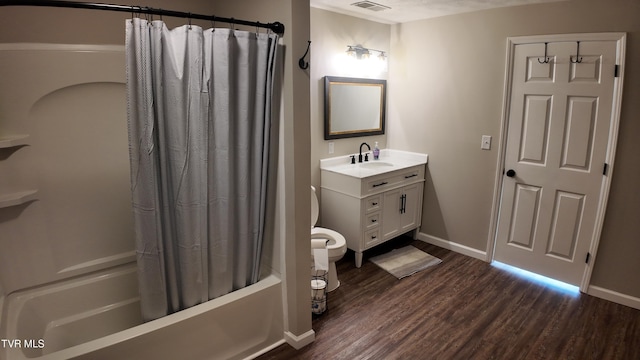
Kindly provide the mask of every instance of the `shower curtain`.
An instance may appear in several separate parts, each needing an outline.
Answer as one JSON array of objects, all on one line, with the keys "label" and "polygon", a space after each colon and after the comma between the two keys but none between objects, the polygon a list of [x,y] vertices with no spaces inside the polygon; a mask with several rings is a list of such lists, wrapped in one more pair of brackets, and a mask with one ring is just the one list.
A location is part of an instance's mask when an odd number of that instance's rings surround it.
[{"label": "shower curtain", "polygon": [[135,224],[136,248],[143,319],[152,320],[209,300],[257,282],[259,274],[262,243],[264,237],[273,85],[278,37],[274,34],[248,32],[222,28],[204,30],[198,26],[186,25],[169,30],[163,22],[133,18],[126,22],[126,56],[128,116],[132,198]]}]

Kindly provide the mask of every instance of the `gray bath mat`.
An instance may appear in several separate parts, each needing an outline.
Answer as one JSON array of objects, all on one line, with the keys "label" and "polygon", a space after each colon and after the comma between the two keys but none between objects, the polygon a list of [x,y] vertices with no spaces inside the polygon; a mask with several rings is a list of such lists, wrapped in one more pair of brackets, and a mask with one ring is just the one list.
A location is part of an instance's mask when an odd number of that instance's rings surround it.
[{"label": "gray bath mat", "polygon": [[396,277],[399,279],[409,276],[427,268],[438,264],[443,261],[410,245],[399,249],[395,249],[390,252],[377,256],[371,258],[370,261]]}]

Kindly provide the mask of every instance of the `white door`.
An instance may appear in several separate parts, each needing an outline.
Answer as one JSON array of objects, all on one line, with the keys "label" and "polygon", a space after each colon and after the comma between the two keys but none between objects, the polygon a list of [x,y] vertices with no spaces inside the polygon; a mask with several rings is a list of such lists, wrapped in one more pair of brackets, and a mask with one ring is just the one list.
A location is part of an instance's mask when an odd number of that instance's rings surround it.
[{"label": "white door", "polygon": [[494,254],[494,260],[502,262],[575,285],[580,285],[587,266],[586,260],[592,241],[597,240],[599,220],[608,191],[605,168],[612,158],[610,141],[616,141],[611,129],[617,130],[614,96],[622,96],[614,92],[618,41],[580,41],[579,48],[576,41],[548,42],[546,51],[549,62],[545,63],[545,43],[515,45],[512,57],[511,89],[504,158],[505,177],[503,181]]}]

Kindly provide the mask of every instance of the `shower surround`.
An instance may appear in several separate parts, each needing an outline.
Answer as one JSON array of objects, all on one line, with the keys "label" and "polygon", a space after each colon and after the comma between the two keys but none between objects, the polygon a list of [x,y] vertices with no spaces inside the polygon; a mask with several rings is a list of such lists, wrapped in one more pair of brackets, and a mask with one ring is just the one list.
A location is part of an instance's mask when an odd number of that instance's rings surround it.
[{"label": "shower surround", "polygon": [[[271,237],[265,244],[260,281],[249,287],[166,317],[142,324],[139,310],[129,176],[123,47],[43,44],[0,44],[0,76],[3,80],[0,86],[0,143],[9,144],[0,149],[0,195],[30,193],[13,201],[0,202],[0,338],[4,340],[0,349],[0,359],[42,358],[47,359],[94,359],[124,357],[176,358],[176,352],[196,358],[246,358],[284,342],[282,283],[280,279],[279,211],[268,220]],[[273,201],[282,202],[279,189]],[[18,144],[7,138],[19,138]],[[211,335],[195,336],[194,332]]]}]

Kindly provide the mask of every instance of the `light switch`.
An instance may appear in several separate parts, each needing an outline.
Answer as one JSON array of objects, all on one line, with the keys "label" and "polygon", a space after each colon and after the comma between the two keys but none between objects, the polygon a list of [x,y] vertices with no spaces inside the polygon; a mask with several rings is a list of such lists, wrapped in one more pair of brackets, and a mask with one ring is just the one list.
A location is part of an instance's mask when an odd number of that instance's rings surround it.
[{"label": "light switch", "polygon": [[481,149],[486,150],[490,150],[491,148],[491,139],[492,137],[488,135],[484,135],[482,136]]},{"label": "light switch", "polygon": [[333,154],[334,152],[334,143],[333,141],[328,143],[328,152],[329,154]]}]

